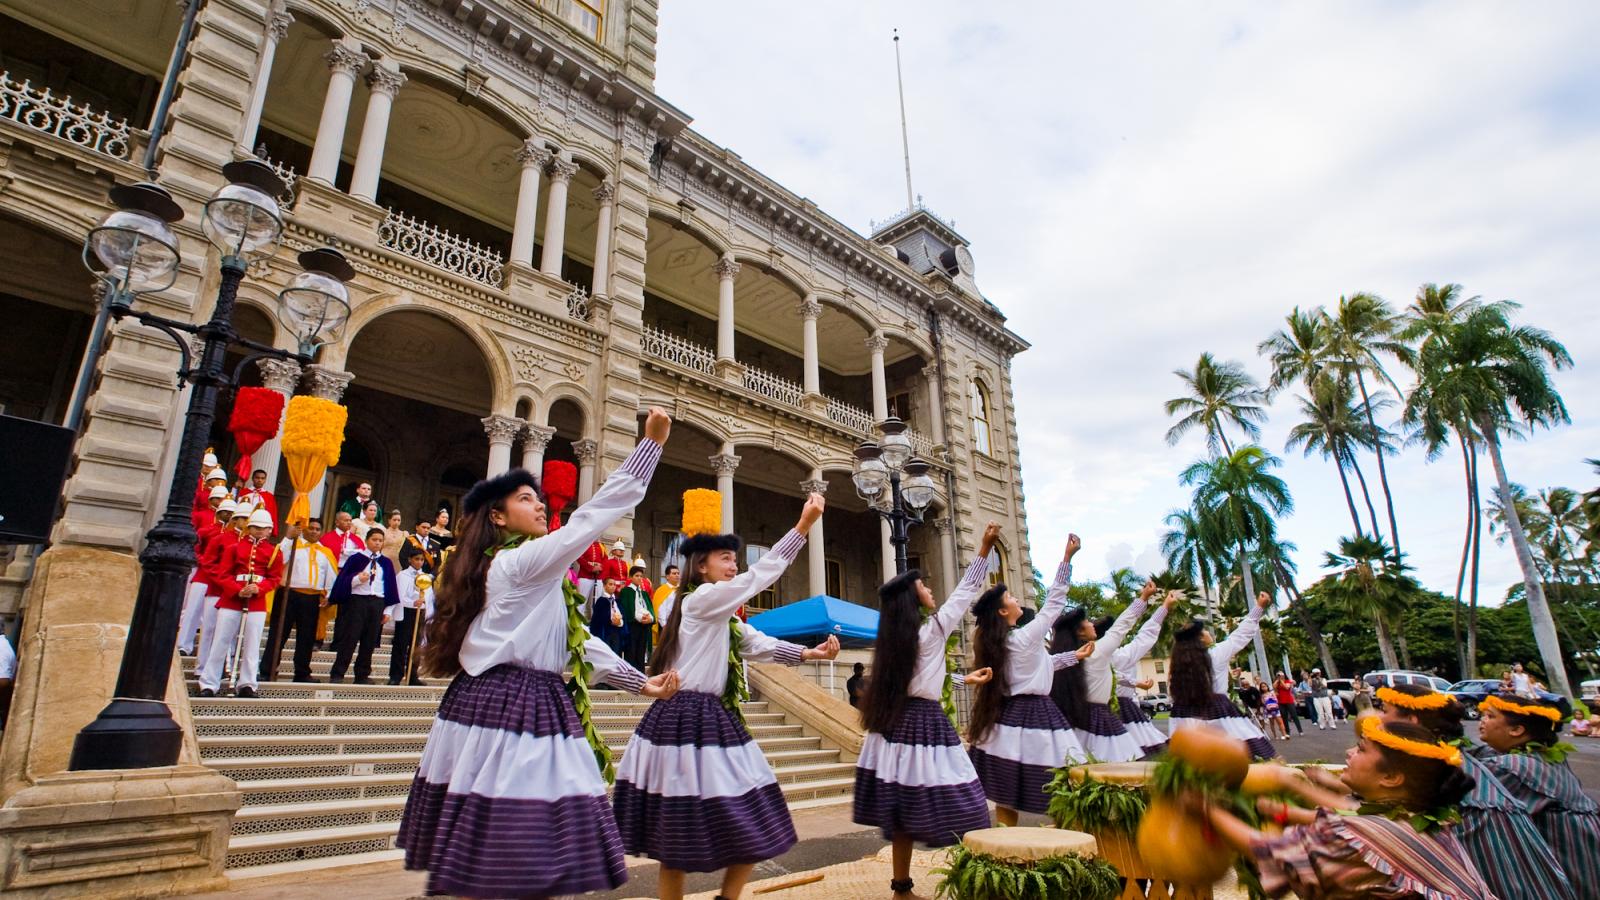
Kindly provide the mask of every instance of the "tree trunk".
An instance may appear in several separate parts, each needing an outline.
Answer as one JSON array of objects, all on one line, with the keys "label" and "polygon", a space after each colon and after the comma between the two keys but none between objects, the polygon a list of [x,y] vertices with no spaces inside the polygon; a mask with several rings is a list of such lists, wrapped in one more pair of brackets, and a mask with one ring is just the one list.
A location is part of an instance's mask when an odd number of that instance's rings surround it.
[{"label": "tree trunk", "polygon": [[1458,430],[1458,438],[1463,453],[1464,475],[1468,504],[1465,534],[1452,610],[1452,627],[1458,659],[1459,679],[1471,678],[1467,659],[1466,646],[1463,640],[1461,624],[1462,599],[1464,584],[1468,566],[1472,538],[1473,516],[1472,476],[1471,467],[1471,451],[1465,435]]},{"label": "tree trunk", "polygon": [[1313,642],[1323,667],[1329,678],[1336,678],[1340,677],[1338,668],[1332,656],[1319,624],[1313,618],[1292,578],[1281,561],[1273,560],[1280,583],[1291,598],[1291,604],[1304,630]]},{"label": "tree trunk", "polygon": [[1345,469],[1345,457],[1348,451],[1341,447],[1333,456],[1338,470],[1349,513],[1357,536],[1363,536],[1363,530],[1356,507],[1353,500],[1353,496],[1347,473]]},{"label": "tree trunk", "polygon": [[1380,611],[1374,613],[1377,626],[1377,636],[1380,654],[1386,669],[1399,669],[1400,665],[1387,621]]},{"label": "tree trunk", "polygon": [[1226,456],[1231,457],[1233,453],[1233,449],[1222,429],[1219,426],[1217,435],[1223,447]]},{"label": "tree trunk", "polygon": [[1470,488],[1472,499],[1471,523],[1472,535],[1472,556],[1469,581],[1470,599],[1468,610],[1467,645],[1467,673],[1464,678],[1477,677],[1476,661],[1477,639],[1477,614],[1479,593],[1482,527],[1482,507],[1479,489],[1478,468],[1478,459],[1474,451],[1472,458]]},{"label": "tree trunk", "polygon": [[1377,460],[1381,486],[1384,496],[1390,528],[1390,535],[1396,560],[1401,558],[1401,542],[1398,531],[1391,490],[1388,483],[1381,436],[1377,429],[1363,375],[1358,367],[1356,371],[1358,384],[1362,397],[1366,414],[1375,442],[1373,449]]},{"label": "tree trunk", "polygon": [[1372,532],[1375,537],[1382,538],[1382,532],[1378,524],[1376,513],[1364,475],[1353,454],[1350,458],[1351,466],[1357,477],[1368,513],[1371,522]]},{"label": "tree trunk", "polygon": [[1398,649],[1402,667],[1409,670],[1414,668],[1408,642],[1404,620],[1401,616],[1396,621],[1393,631],[1396,645]]},{"label": "tree trunk", "polygon": [[1508,528],[1519,565],[1523,573],[1532,628],[1551,691],[1570,697],[1573,693],[1564,666],[1564,659],[1555,625],[1520,517],[1514,503],[1496,432],[1492,422],[1480,421],[1479,426],[1485,440],[1494,469]]},{"label": "tree trunk", "polygon": [[[1248,615],[1250,607],[1255,601],[1256,592],[1253,575],[1249,565],[1245,549],[1241,543],[1238,557],[1246,598],[1246,615]],[[1256,676],[1265,679],[1270,666],[1260,628],[1258,628],[1253,644],[1254,649],[1252,663]]]}]

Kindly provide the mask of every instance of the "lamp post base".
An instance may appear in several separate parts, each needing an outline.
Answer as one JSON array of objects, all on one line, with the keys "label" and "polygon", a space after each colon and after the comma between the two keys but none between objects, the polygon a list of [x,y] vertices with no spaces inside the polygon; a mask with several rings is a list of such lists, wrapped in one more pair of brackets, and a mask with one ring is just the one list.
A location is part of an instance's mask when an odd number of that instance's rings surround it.
[{"label": "lamp post base", "polygon": [[173,765],[178,761],[184,738],[183,730],[172,717],[165,703],[159,701],[115,698],[75,738],[69,769],[74,771],[141,768]]}]

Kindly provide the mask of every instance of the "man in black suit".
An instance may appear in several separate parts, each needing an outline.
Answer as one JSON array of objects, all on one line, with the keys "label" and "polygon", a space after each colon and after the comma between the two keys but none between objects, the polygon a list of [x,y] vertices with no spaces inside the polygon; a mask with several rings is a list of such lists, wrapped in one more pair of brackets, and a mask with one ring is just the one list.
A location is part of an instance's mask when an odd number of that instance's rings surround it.
[{"label": "man in black suit", "polygon": [[442,545],[431,536],[432,521],[422,520],[416,524],[414,532],[406,537],[404,544],[399,550],[398,554],[404,567],[406,556],[411,553],[418,553],[422,555],[421,570],[430,575],[437,574],[437,564]]},{"label": "man in black suit", "polygon": [[370,679],[372,654],[380,642],[382,627],[389,621],[388,608],[399,603],[397,574],[391,561],[383,555],[385,532],[381,527],[371,529],[366,536],[366,551],[351,554],[341,568],[330,595],[330,601],[338,605],[337,656],[330,673],[330,683],[339,683],[355,655],[354,684],[372,684]]}]

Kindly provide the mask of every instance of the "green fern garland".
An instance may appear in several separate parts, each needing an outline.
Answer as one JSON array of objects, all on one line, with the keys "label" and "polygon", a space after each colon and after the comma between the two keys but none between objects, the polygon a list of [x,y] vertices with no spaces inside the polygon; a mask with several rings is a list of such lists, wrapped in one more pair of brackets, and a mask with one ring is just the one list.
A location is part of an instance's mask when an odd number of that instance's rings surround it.
[{"label": "green fern garland", "polygon": [[729,619],[730,637],[729,641],[728,670],[724,691],[721,698],[722,705],[736,717],[742,726],[748,727],[742,707],[742,703],[751,699],[742,659],[742,637],[741,622],[736,616]]},{"label": "green fern garland", "polygon": [[1108,783],[1087,776],[1076,782],[1070,777],[1072,766],[1055,769],[1055,775],[1045,788],[1050,797],[1047,813],[1058,827],[1087,832],[1121,832],[1133,834],[1148,806],[1148,795],[1142,786]]},{"label": "green fern garland", "polygon": [[972,851],[958,844],[950,850],[946,865],[931,872],[941,878],[935,894],[937,898],[949,897],[955,900],[1113,900],[1121,891],[1121,878],[1110,864],[1099,858],[1073,855],[1061,855],[1030,862],[1015,862]]}]

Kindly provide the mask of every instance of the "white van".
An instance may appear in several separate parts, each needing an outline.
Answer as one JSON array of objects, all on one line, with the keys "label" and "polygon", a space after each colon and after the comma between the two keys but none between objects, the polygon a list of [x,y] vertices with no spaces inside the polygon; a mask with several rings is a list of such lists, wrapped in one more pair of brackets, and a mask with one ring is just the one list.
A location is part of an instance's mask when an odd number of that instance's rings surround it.
[{"label": "white van", "polygon": [[1452,683],[1440,677],[1418,672],[1403,670],[1381,670],[1366,673],[1363,680],[1374,689],[1383,686],[1394,686],[1398,684],[1416,684],[1430,687],[1437,691],[1448,691]]},{"label": "white van", "polygon": [[1583,681],[1580,685],[1580,698],[1586,706],[1588,706],[1592,713],[1600,713],[1600,709],[1597,709],[1597,704],[1600,704],[1600,679]]}]

